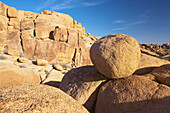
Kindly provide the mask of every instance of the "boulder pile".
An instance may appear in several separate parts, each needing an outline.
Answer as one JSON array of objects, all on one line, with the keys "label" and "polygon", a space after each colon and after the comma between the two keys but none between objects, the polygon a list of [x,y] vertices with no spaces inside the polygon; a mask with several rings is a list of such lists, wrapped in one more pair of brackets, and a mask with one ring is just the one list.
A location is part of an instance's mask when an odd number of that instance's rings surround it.
[{"label": "boulder pile", "polygon": [[[73,69],[71,70],[64,76],[60,85],[60,89],[67,93],[80,103],[86,107],[91,113],[123,113],[127,112],[142,113],[158,113],[163,112],[167,113],[170,112],[170,89],[168,81],[169,81],[169,66],[170,62],[151,56],[149,56],[143,53],[141,54],[139,45],[135,39],[129,36],[123,34],[113,35],[112,34],[101,38],[92,45],[90,52],[91,59],[95,66],[89,66]],[[147,71],[142,68],[153,68]],[[143,60],[147,58],[149,60]],[[166,63],[168,65],[162,65]],[[136,73],[140,71],[140,73]]]},{"label": "boulder pile", "polygon": [[[36,112],[71,113],[151,113],[170,113],[170,62],[159,58],[156,54],[141,48],[138,42],[133,37],[122,34],[111,34],[100,38],[91,36],[90,33],[85,34],[85,29],[81,24],[74,20],[68,15],[46,10],[39,14],[26,11],[17,11],[15,8],[7,6],[0,2],[0,51],[3,53],[0,53],[0,112]],[[167,44],[162,47],[169,47],[169,45]],[[95,65],[90,65],[92,63]]]}]

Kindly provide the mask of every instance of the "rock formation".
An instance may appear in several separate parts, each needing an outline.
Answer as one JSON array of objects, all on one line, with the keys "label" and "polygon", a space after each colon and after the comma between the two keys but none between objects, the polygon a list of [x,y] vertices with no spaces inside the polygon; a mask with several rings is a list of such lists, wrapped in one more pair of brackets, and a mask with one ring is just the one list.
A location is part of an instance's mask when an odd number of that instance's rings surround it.
[{"label": "rock formation", "polygon": [[[147,45],[141,44],[141,50],[139,44],[133,37],[122,34],[108,35],[102,38],[93,36],[89,33],[85,34],[85,29],[81,24],[74,20],[68,15],[56,12],[45,10],[39,14],[26,11],[17,10],[13,7],[10,7],[0,2],[0,80],[0,112],[39,112],[74,113],[123,113],[127,112],[134,113],[170,113],[170,71],[170,62],[159,58],[165,58],[159,52],[163,50],[168,56],[169,52],[169,43],[161,45]],[[95,66],[82,66],[91,64],[91,59]]]},{"label": "rock formation", "polygon": [[7,87],[0,88],[0,94],[1,98],[0,107],[0,111],[1,113],[10,112],[10,113],[13,112],[37,112],[50,113],[48,112],[57,113],[89,113],[85,108],[78,103],[72,98],[68,95],[61,91],[60,89],[51,87],[50,86],[40,85],[36,84],[38,85],[19,85]]},{"label": "rock formation", "polygon": [[89,55],[89,50],[91,46],[95,39],[93,36],[85,34],[85,28],[81,24],[74,21],[72,17],[66,14],[55,12],[48,11],[46,10],[39,14],[27,11],[16,10],[14,7],[10,7],[0,2],[0,39],[0,52],[3,52],[13,56],[24,56],[28,58],[36,60],[37,59],[43,59],[49,61],[50,63],[58,61],[61,64],[71,64],[77,66],[89,65],[91,63]]},{"label": "rock formation", "polygon": [[126,35],[120,34],[117,35],[108,35],[104,37],[103,37],[96,42],[95,42],[91,48],[90,53],[91,59],[93,63],[100,73],[101,73],[107,77],[113,79],[119,78],[123,78],[131,75],[137,68],[139,64],[141,52],[140,54],[140,48],[138,42],[132,37]]}]

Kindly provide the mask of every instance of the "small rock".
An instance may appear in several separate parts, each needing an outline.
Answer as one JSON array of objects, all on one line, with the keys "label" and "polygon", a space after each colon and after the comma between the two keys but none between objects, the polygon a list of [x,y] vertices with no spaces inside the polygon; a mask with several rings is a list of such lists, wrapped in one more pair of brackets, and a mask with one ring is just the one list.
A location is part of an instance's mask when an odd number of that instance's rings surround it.
[{"label": "small rock", "polygon": [[36,65],[41,66],[45,66],[49,63],[47,62],[49,61],[41,59],[37,59],[36,61]]},{"label": "small rock", "polygon": [[27,63],[28,61],[28,59],[23,57],[19,58],[16,60],[21,63]]},{"label": "small rock", "polygon": [[44,9],[43,14],[51,15],[52,14],[51,11],[45,10]]},{"label": "small rock", "polygon": [[61,71],[63,71],[63,67],[61,65],[55,64],[53,66],[56,70]]}]

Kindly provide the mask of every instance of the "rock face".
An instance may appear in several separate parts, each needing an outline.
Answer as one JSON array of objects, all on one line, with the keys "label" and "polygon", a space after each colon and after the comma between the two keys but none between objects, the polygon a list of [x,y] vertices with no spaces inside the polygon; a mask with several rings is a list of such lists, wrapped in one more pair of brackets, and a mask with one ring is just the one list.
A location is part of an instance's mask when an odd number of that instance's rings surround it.
[{"label": "rock face", "polygon": [[95,111],[95,113],[123,113],[127,112],[140,113],[166,113],[170,112],[170,107],[169,109],[170,103],[170,87],[167,86],[162,84],[159,84],[144,77],[136,76],[132,76],[127,78],[118,80],[111,80],[102,86],[98,94],[96,106]]},{"label": "rock face", "polygon": [[0,94],[1,98],[0,107],[0,112],[44,112],[63,113],[88,113],[88,112],[84,107],[80,105],[73,99],[68,95],[63,92],[59,89],[48,86],[42,85],[18,85],[16,86],[6,87],[0,88]]},{"label": "rock face", "polygon": [[71,70],[64,76],[60,85],[60,89],[62,90],[71,96],[80,103],[84,105],[89,111],[93,111],[94,109],[96,99],[98,90],[98,86],[99,87],[101,83],[106,81],[106,78],[97,71],[95,67],[91,66],[83,66],[85,67],[76,68]]},{"label": "rock face", "polygon": [[19,68],[16,66],[1,66],[0,69],[0,87],[15,85],[20,84],[36,83],[40,83],[41,81],[39,74],[32,70],[31,69]]},{"label": "rock face", "polygon": [[[3,52],[13,56],[19,56],[23,55],[28,58],[36,60],[37,59],[42,59],[46,60],[51,63],[58,61],[60,65],[63,64],[67,64],[71,63],[72,65],[77,66],[90,65],[91,63],[89,52],[91,46],[94,41],[91,37],[85,34],[85,28],[79,23],[74,23],[72,17],[66,14],[55,12],[48,11],[46,10],[39,14],[27,11],[16,10],[14,7],[10,7],[0,2],[0,52]],[[85,37],[82,41],[82,37]]]},{"label": "rock face", "polygon": [[141,58],[138,68],[134,74],[136,74],[140,75],[149,73],[155,69],[155,68],[165,64],[170,64],[170,62],[166,60],[155,57],[142,53],[141,56]]},{"label": "rock face", "polygon": [[170,86],[170,64],[165,65],[161,66],[160,67],[153,70],[150,74],[154,75],[156,80],[157,80],[162,83],[167,85]]},{"label": "rock face", "polygon": [[91,48],[90,52],[90,56],[93,63],[99,72],[103,74],[107,77],[112,79],[116,78],[123,78],[129,76],[137,69],[140,59],[140,54],[141,56],[139,45],[137,41],[132,37],[126,35],[120,34],[116,35],[109,35],[102,38],[95,42]]}]

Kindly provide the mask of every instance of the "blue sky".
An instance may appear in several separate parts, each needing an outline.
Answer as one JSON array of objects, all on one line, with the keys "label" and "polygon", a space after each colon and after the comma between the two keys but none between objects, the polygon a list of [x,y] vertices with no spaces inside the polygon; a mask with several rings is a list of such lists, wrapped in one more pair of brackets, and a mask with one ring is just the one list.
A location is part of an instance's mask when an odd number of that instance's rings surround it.
[{"label": "blue sky", "polygon": [[73,19],[81,23],[86,29],[86,33],[90,32],[93,36],[104,36],[110,34],[126,34],[134,37],[138,42],[143,43],[155,43],[159,44],[166,43],[170,43],[170,0],[0,0],[7,5],[12,6],[17,8],[17,10],[22,10],[35,12],[39,13],[45,10],[49,10],[63,13],[68,14],[73,17]]}]

